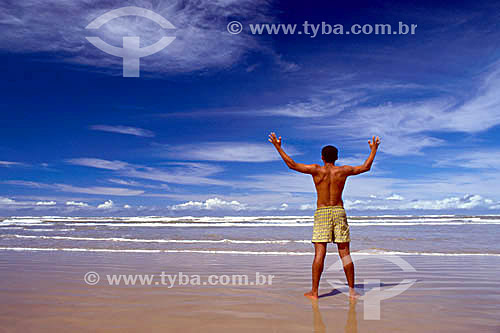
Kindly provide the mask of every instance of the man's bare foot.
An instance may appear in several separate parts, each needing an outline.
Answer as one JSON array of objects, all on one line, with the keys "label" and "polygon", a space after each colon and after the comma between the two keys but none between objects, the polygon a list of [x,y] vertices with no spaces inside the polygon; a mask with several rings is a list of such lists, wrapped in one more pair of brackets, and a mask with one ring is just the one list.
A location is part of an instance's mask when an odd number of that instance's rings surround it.
[{"label": "man's bare foot", "polygon": [[356,292],[357,291],[353,288],[350,288],[349,293],[350,300],[351,299],[356,299],[360,297],[360,294]]},{"label": "man's bare foot", "polygon": [[312,300],[317,300],[318,298],[318,294],[316,293],[314,293],[311,291],[306,293],[305,292],[304,296],[307,297]]}]

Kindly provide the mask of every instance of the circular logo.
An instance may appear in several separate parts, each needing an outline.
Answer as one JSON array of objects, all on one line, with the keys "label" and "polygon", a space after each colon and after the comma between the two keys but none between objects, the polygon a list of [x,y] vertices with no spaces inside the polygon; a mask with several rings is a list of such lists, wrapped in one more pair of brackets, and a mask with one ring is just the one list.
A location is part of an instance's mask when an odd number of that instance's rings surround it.
[{"label": "circular logo", "polygon": [[227,28],[228,32],[231,34],[238,34],[242,32],[243,28],[242,24],[238,21],[232,21],[228,23]]},{"label": "circular logo", "polygon": [[100,278],[99,274],[97,272],[89,271],[91,272],[87,272],[84,277],[84,281],[89,285],[95,285],[99,282]]}]

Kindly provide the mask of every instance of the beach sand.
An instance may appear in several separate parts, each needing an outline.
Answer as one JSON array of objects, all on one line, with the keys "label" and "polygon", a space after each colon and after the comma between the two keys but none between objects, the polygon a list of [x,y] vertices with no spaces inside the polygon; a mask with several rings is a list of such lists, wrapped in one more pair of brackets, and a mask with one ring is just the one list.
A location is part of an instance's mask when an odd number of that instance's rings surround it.
[{"label": "beach sand", "polygon": [[[338,279],[345,282],[342,271],[326,271],[320,286],[320,299],[316,304],[303,296],[310,286],[310,274],[311,256],[168,253],[106,253],[47,251],[40,252],[3,250],[0,259],[0,332],[47,332],[57,330],[72,332],[198,332],[256,332],[411,332],[500,332],[500,256],[438,256],[410,255],[400,256],[416,270],[406,271],[386,260],[379,258],[355,261],[358,287],[369,286],[365,280],[377,278],[381,280],[381,291],[399,284],[404,278],[417,280],[406,291],[380,303],[380,320],[366,319],[363,299],[352,303],[346,295],[333,288],[327,280]],[[249,274],[249,281],[254,281],[256,272],[262,275],[274,275],[272,284],[239,286],[223,285],[161,285],[109,286],[106,274],[154,274],[159,275],[162,271],[173,276],[182,273],[191,277],[198,274],[203,282],[212,274]],[[89,270],[100,274],[100,282],[92,286],[85,283],[84,277]],[[327,257],[325,270],[337,261],[337,255],[331,252]]]}]

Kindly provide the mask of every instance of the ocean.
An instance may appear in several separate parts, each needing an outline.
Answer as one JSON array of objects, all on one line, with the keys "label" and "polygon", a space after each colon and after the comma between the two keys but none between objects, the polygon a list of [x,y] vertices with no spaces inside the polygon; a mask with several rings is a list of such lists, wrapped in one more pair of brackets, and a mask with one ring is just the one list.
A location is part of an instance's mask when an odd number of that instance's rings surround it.
[{"label": "ocean", "polygon": [[[312,216],[209,217],[94,217],[11,217],[0,220],[0,251],[50,251],[158,253],[232,253],[254,255],[310,255],[314,252],[311,242],[313,220]],[[351,232],[351,252],[365,254],[431,255],[444,256],[500,256],[500,216],[466,216],[448,215],[402,216],[353,216],[348,219]],[[336,251],[335,245],[329,245],[329,251]]]}]

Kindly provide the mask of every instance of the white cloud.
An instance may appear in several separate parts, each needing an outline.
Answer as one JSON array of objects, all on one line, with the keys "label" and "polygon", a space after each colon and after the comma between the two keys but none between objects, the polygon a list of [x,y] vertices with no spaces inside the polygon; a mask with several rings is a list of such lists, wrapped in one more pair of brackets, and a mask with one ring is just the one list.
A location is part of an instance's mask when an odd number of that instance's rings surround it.
[{"label": "white cloud", "polygon": [[279,210],[283,210],[283,211],[288,209],[289,205],[285,203],[284,203],[280,206]]},{"label": "white cloud", "polygon": [[110,170],[121,170],[126,168],[130,166],[128,163],[120,161],[110,161],[101,159],[93,158],[76,158],[67,160],[68,163],[76,165],[91,167]]},{"label": "white cloud", "polygon": [[3,183],[11,185],[15,185],[22,186],[37,188],[50,188],[50,185],[36,182],[30,181],[15,180],[12,180],[8,181],[4,181]]},{"label": "white cloud", "polygon": [[403,179],[384,177],[375,177],[369,173],[366,174],[350,177],[347,180],[344,191],[344,196],[350,198],[355,198],[368,196],[383,197],[388,197],[398,189],[405,186],[407,180]]},{"label": "white cloud", "polygon": [[302,210],[311,210],[315,208],[315,206],[311,204],[304,204],[300,205],[299,209]]},{"label": "white cloud", "polygon": [[138,187],[156,189],[164,190],[168,190],[171,188],[166,184],[161,184],[157,185],[147,184],[135,181],[130,180],[116,179],[108,179],[108,181],[114,183],[127,186],[131,186]]},{"label": "white cloud", "polygon": [[[164,146],[164,151],[160,153],[175,158],[185,160],[242,162],[263,162],[279,160],[280,157],[275,148],[270,144],[266,144],[242,142],[204,142],[204,143],[180,145],[178,146]],[[287,147],[287,153],[292,156],[298,154],[296,150],[292,147]]]},{"label": "white cloud", "polygon": [[310,119],[318,117],[333,116],[361,102],[366,98],[365,94],[359,91],[355,92],[345,89],[337,89],[332,91],[325,91],[324,94],[317,94],[307,100],[290,103],[286,105],[257,111],[252,111],[252,114],[260,116],[281,116]]},{"label": "white cloud", "polygon": [[369,200],[362,200],[356,199],[358,200],[344,200],[344,207],[347,209],[370,209],[368,205],[369,205],[371,201]]},{"label": "white cloud", "polygon": [[200,209],[207,210],[225,209],[234,210],[238,211],[246,209],[246,205],[239,202],[235,200],[227,201],[214,197],[215,198],[210,198],[204,201],[189,201],[184,203],[171,206],[170,209],[175,210]]},{"label": "white cloud", "polygon": [[272,52],[271,53],[273,56],[275,63],[280,67],[282,71],[287,73],[296,72],[296,71],[300,70],[301,66],[293,62],[287,61],[283,59],[283,55]]},{"label": "white cloud", "polygon": [[500,86],[500,63],[496,63],[493,70],[484,75],[473,97],[467,100],[459,107],[448,114],[441,114],[441,119],[437,119],[443,122],[435,127],[447,129],[453,131],[461,131],[471,133],[483,131],[500,124],[500,94],[498,94]]},{"label": "white cloud", "polygon": [[395,211],[400,210],[458,210],[465,210],[477,208],[489,209],[493,209],[494,201],[483,197],[477,194],[467,194],[469,195],[448,197],[440,199],[432,199],[397,200],[377,199],[366,199],[344,200],[344,205],[346,209],[361,210],[376,210],[380,211],[385,210],[391,210]]},{"label": "white cloud", "polygon": [[132,207],[130,205],[126,204],[122,207],[125,209],[129,209]]},{"label": "white cloud", "polygon": [[207,177],[206,176],[220,171],[223,169],[217,166],[199,165],[186,165],[179,167],[168,168],[167,170],[156,168],[147,167],[130,169],[124,172],[123,175],[133,178],[138,178],[169,183],[178,184],[209,185],[228,185],[231,183],[220,180]]},{"label": "white cloud", "polygon": [[68,163],[78,165],[110,170],[119,171],[120,175],[132,178],[138,178],[162,182],[180,184],[193,184],[228,185],[228,182],[205,177],[224,170],[218,166],[199,163],[168,163],[167,167],[162,169],[147,166],[130,164],[126,162],[118,161],[111,161],[94,158],[78,158],[76,159],[67,160]]},{"label": "white cloud", "polygon": [[130,196],[139,195],[145,192],[141,190],[134,190],[126,188],[108,187],[101,187],[97,186],[91,187],[80,187],[71,185],[63,184],[48,184],[29,181],[5,181],[4,183],[8,184],[31,187],[55,190],[65,192],[80,193],[102,195]]},{"label": "white cloud", "polygon": [[404,205],[404,208],[419,209],[439,210],[446,209],[469,209],[487,205],[491,203],[491,200],[485,199],[479,195],[466,195],[462,197],[451,197],[439,200],[418,200]]},{"label": "white cloud", "polygon": [[70,185],[62,184],[56,184],[55,187],[59,190],[65,192],[80,193],[102,195],[129,196],[133,196],[140,195],[145,192],[141,190],[134,190],[125,188],[107,187],[97,187],[99,186],[91,187],[79,187]]},{"label": "white cloud", "polygon": [[13,210],[22,209],[35,209],[41,207],[48,207],[55,206],[57,202],[53,201],[20,201],[13,199],[5,197],[0,197],[0,207],[4,208],[5,209],[15,209]]},{"label": "white cloud", "polygon": [[0,197],[0,207],[5,208],[3,209],[14,210],[21,209],[32,208],[36,207],[36,202],[32,201],[20,201],[13,199],[5,197]]},{"label": "white cloud", "polygon": [[399,201],[404,200],[404,197],[400,195],[396,194],[392,194],[391,196],[387,197],[386,196],[386,200],[392,200]]},{"label": "white cloud", "polygon": [[327,130],[332,130],[339,131],[352,137],[361,138],[360,133],[365,133],[363,139],[367,139],[374,135],[380,136],[382,141],[381,150],[394,155],[398,155],[419,154],[422,148],[437,146],[444,143],[444,141],[421,133],[428,131],[439,125],[444,120],[432,121],[436,116],[443,117],[443,115],[437,116],[452,105],[449,101],[440,99],[421,102],[415,102],[399,104],[394,104],[390,103],[375,107],[359,107],[356,109],[337,116],[334,123],[327,120],[323,121],[321,125],[313,126]]},{"label": "white cloud", "polygon": [[89,127],[94,130],[109,132],[116,133],[125,134],[143,137],[154,137],[155,135],[153,132],[145,129],[132,127],[122,126],[97,125],[92,125],[94,126]]},{"label": "white cloud", "polygon": [[54,201],[40,201],[36,202],[36,205],[39,206],[52,206],[56,205],[56,202]]},{"label": "white cloud", "polygon": [[450,167],[455,168],[457,167],[473,169],[491,169],[496,170],[500,169],[500,165],[498,162],[500,159],[500,151],[496,150],[482,150],[472,149],[465,152],[454,152],[452,157],[446,157],[442,158],[435,163],[434,166],[439,167]]},{"label": "white cloud", "polygon": [[115,183],[121,185],[132,186],[136,186],[143,187],[144,185],[144,184],[134,181],[119,179],[108,179],[109,182]]},{"label": "white cloud", "polygon": [[[489,67],[479,76],[468,81],[472,87],[466,94],[458,92],[454,93],[441,89],[433,89],[434,94],[429,98],[422,98],[422,87],[405,87],[406,95],[417,94],[421,97],[416,99],[410,98],[408,102],[391,102],[387,97],[387,92],[397,92],[401,85],[389,84],[380,90],[363,87],[358,88],[359,94],[338,99],[338,102],[331,103],[326,89],[320,89],[320,94],[316,93],[309,101],[293,103],[267,111],[269,114],[304,118],[299,128],[303,131],[307,130],[315,135],[329,135],[333,132],[345,136],[364,141],[373,135],[379,135],[382,140],[381,151],[397,156],[422,154],[422,149],[446,145],[446,141],[435,136],[432,132],[449,132],[478,133],[492,128],[500,123],[500,67],[500,62]],[[440,94],[436,98],[436,91]],[[356,86],[351,86],[351,91]],[[322,85],[332,84],[328,82]]]},{"label": "white cloud", "polygon": [[[231,0],[215,1],[209,0],[174,2],[169,2],[142,0],[133,0],[125,3],[115,0],[108,1],[82,0],[48,2],[43,0],[13,1],[7,6],[0,7],[0,21],[3,27],[0,37],[0,48],[12,52],[55,53],[66,62],[102,68],[115,74],[121,75],[122,59],[106,54],[86,41],[86,36],[97,36],[112,45],[120,46],[123,42],[122,36],[140,36],[142,45],[152,45],[165,36],[176,36],[174,42],[158,53],[141,59],[141,75],[148,72],[165,73],[188,72],[212,68],[225,69],[236,63],[248,51],[262,51],[274,57],[265,43],[259,44],[259,38],[247,33],[232,35],[227,33],[226,26],[230,17],[235,17],[256,22],[269,22],[273,20],[265,14],[268,7],[268,0]],[[152,10],[169,20],[177,29],[161,30],[157,24],[147,19],[135,17],[125,17],[114,19],[95,31],[84,29],[89,23],[106,12],[125,6],[135,6]]]},{"label": "white cloud", "polygon": [[[253,175],[245,177],[249,180],[243,181],[236,181],[232,184],[237,187],[240,187],[273,192],[281,192],[279,193],[287,192],[310,193],[315,193],[315,188],[311,175],[300,174],[294,171],[286,171],[284,172],[279,172],[260,175]],[[283,168],[287,168],[284,165]]]},{"label": "white cloud", "polygon": [[[377,177],[380,182],[380,186],[386,189],[385,197],[393,193],[398,193],[408,199],[418,199],[422,197],[429,199],[434,199],[439,198],[446,194],[450,196],[461,196],[472,193],[487,197],[498,198],[498,188],[500,188],[500,179],[496,171],[488,172],[463,172],[465,171],[456,169],[452,171],[423,177],[404,179],[392,179]],[[363,182],[358,182],[359,187],[356,192],[361,196],[358,190],[362,190]],[[376,193],[374,187],[372,191],[367,191],[367,193]]]},{"label": "white cloud", "polygon": [[88,204],[83,202],[67,201],[65,204],[68,206],[85,207],[89,207],[89,205]]},{"label": "white cloud", "polygon": [[12,205],[16,204],[16,201],[12,199],[5,197],[0,197],[0,205]]},{"label": "white cloud", "polygon": [[338,161],[334,164],[339,165],[354,165],[352,166],[358,165],[362,165],[365,161],[368,156],[368,154],[364,155],[357,154],[356,156],[352,157],[340,157]]},{"label": "white cloud", "polygon": [[23,165],[23,163],[10,161],[0,161],[0,166],[8,167],[13,166],[18,166]]},{"label": "white cloud", "polygon": [[97,208],[100,209],[109,209],[114,207],[114,204],[112,200],[108,200],[103,203],[98,205]]}]

